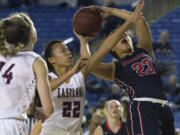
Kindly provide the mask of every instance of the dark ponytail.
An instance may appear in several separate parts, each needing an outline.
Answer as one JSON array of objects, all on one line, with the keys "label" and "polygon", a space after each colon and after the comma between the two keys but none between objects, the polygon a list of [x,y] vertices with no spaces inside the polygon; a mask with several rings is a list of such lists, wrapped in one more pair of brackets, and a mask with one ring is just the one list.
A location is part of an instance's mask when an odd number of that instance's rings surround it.
[{"label": "dark ponytail", "polygon": [[172,63],[168,62],[157,62],[156,66],[157,72],[159,75],[159,76],[164,77],[169,75],[173,73],[177,73],[177,69],[176,68]]},{"label": "dark ponytail", "polygon": [[60,40],[53,40],[49,42],[46,46],[43,53],[43,56],[48,66],[48,68],[50,72],[54,72],[54,69],[52,65],[48,60],[48,58],[52,56],[53,54],[52,55],[53,45],[57,43],[62,43],[62,41]]}]

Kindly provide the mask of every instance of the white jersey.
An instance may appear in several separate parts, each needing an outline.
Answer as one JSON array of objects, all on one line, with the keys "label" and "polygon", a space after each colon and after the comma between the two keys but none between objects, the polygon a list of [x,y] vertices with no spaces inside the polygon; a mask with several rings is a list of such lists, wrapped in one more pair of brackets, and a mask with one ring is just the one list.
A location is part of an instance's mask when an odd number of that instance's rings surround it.
[{"label": "white jersey", "polygon": [[[68,83],[65,82],[56,89],[57,90],[52,91],[52,94],[55,105],[55,109],[53,114],[43,123],[43,128],[51,128],[63,130],[68,131],[79,131],[81,127],[82,119],[84,113],[85,101],[85,87],[83,74],[80,72],[76,74],[75,74],[70,78],[70,82]],[[49,76],[53,79],[57,78],[57,75],[51,72],[50,74],[49,72]]]},{"label": "white jersey", "polygon": [[36,85],[36,81],[33,70],[33,63],[36,58],[40,56],[38,55],[32,51],[23,51],[18,53],[14,56],[9,56],[3,57],[5,56],[0,55],[0,119],[16,119],[23,120],[27,119],[26,111],[28,108],[31,102],[35,92]]}]

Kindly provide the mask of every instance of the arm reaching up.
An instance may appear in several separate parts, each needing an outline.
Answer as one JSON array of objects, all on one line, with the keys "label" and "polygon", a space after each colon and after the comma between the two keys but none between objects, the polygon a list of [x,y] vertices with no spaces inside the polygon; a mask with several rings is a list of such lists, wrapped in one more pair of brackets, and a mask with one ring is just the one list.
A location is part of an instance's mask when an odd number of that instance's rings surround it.
[{"label": "arm reaching up", "polygon": [[67,80],[73,75],[77,73],[86,65],[87,59],[88,58],[80,58],[71,70],[65,74],[55,79],[53,79],[51,80],[50,78],[50,84],[52,91],[56,90],[59,86]]},{"label": "arm reaching up", "polygon": [[[145,19],[141,16],[139,20],[138,18],[138,21],[133,21],[133,25],[134,24],[136,28],[136,32],[138,40],[138,48],[142,48],[144,49],[148,52],[154,57],[152,46],[152,39],[148,24],[147,23]],[[110,14],[118,17],[125,20],[129,20],[130,19],[132,14],[134,13],[129,11],[117,9],[114,8],[102,7],[99,9],[103,12],[107,12],[110,13]],[[144,6],[144,1],[142,1],[141,4],[138,4],[135,11],[136,12],[142,11],[142,10]]]},{"label": "arm reaching up", "polygon": [[[139,4],[136,9],[134,13],[132,14],[131,15],[127,21],[113,33],[111,34],[107,37],[102,45],[98,51],[88,60],[87,64],[81,71],[83,74],[86,81],[88,74],[94,70],[100,63],[105,57],[119,41],[123,36],[125,32],[132,23],[136,22],[140,19],[142,8],[143,10],[144,4],[145,3],[139,3]],[[108,13],[111,13],[109,10]],[[100,7],[100,12],[101,10],[101,8]],[[102,12],[106,12],[104,11],[102,11]]]},{"label": "arm reaching up", "polygon": [[84,57],[89,58],[91,57],[91,54],[89,48],[89,41],[90,41],[96,37],[85,37],[81,35],[77,34],[74,30],[74,33],[79,40],[80,42],[80,57]]}]

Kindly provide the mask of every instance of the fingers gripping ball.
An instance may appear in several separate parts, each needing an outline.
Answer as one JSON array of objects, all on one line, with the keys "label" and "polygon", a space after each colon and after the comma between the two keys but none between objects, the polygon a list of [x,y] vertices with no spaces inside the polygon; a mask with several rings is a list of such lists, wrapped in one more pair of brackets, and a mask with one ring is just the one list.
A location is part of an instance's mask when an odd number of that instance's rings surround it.
[{"label": "fingers gripping ball", "polygon": [[73,25],[75,32],[76,32],[81,35],[86,36],[95,36],[99,31],[101,27],[102,23],[102,19],[99,11],[95,9],[87,7],[85,7],[80,9],[75,13],[75,14],[73,18]]}]

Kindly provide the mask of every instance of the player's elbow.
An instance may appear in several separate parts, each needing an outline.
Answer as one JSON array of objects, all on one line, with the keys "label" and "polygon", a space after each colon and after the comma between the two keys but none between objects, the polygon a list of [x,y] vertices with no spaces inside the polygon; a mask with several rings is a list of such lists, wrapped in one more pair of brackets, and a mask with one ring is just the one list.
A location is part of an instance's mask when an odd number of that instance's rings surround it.
[{"label": "player's elbow", "polygon": [[50,106],[45,109],[44,110],[45,114],[49,116],[50,115],[54,112],[54,106],[52,106],[54,105]]},{"label": "player's elbow", "polygon": [[141,16],[136,23],[137,24],[144,24],[146,21],[146,19],[142,16]]}]

